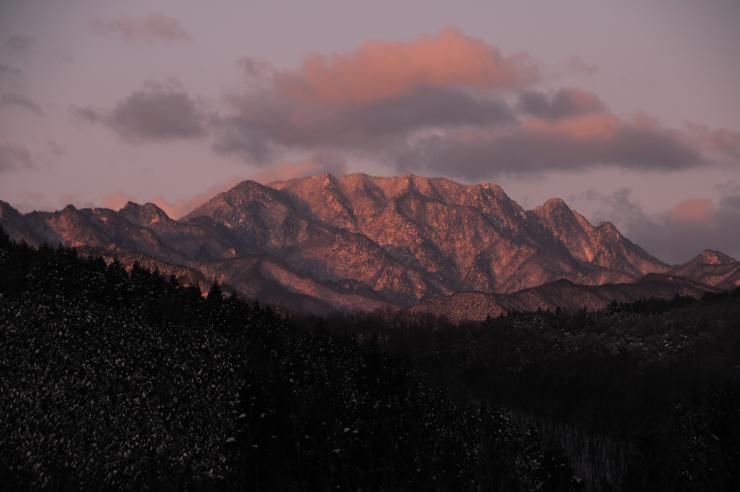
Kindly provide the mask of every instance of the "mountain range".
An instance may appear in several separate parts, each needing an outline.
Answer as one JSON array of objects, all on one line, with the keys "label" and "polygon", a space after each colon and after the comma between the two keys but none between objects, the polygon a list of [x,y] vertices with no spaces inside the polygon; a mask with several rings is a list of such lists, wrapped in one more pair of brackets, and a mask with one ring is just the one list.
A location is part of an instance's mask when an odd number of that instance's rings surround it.
[{"label": "mountain range", "polygon": [[695,295],[740,285],[740,263],[721,252],[706,250],[684,265],[667,265],[628,239],[610,222],[594,225],[559,199],[552,199],[533,210],[525,210],[493,183],[465,185],[448,179],[415,176],[379,177],[358,174],[336,177],[328,173],[264,185],[248,180],[217,196],[176,221],[155,205],[130,202],[118,211],[102,208],[76,208],[70,205],[59,211],[22,213],[0,200],[0,224],[14,239],[34,245],[59,243],[130,265],[136,262],[206,288],[215,278],[242,296],[296,311],[323,314],[336,310],[408,309],[463,318],[480,318],[516,309],[601,307],[612,300],[628,301],[652,296]]}]

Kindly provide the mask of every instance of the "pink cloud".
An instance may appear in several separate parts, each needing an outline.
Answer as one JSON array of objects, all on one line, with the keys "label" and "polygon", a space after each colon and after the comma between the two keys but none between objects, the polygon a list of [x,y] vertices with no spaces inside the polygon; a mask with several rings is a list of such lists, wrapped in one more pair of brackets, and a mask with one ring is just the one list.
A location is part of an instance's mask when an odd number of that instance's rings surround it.
[{"label": "pink cloud", "polygon": [[306,60],[300,69],[276,74],[276,82],[281,92],[303,100],[327,103],[346,103],[361,104],[406,93],[420,86],[462,86],[485,89],[496,87],[520,87],[529,85],[537,79],[537,70],[525,55],[505,57],[494,47],[480,39],[468,36],[453,28],[447,28],[433,36],[425,36],[409,42],[367,42],[353,53],[331,56],[315,55]]},{"label": "pink cloud", "polygon": [[672,222],[681,223],[696,223],[709,225],[713,222],[717,212],[712,201],[704,198],[697,198],[684,200],[679,203],[669,211],[669,217]]}]

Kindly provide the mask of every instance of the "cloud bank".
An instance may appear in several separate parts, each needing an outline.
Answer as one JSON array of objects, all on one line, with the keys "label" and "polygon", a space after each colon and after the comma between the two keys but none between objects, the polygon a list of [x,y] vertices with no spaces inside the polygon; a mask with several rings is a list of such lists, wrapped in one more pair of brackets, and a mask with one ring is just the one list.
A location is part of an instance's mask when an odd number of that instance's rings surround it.
[{"label": "cloud bank", "polygon": [[484,179],[501,174],[521,174],[551,171],[576,171],[602,166],[609,166],[650,171],[667,171],[678,170],[703,164],[702,155],[669,131],[659,128],[640,128],[610,116],[603,117],[573,118],[557,124],[539,121],[530,121],[506,131],[457,131],[420,138],[411,142],[395,156],[398,169],[405,171],[420,170],[473,180]]},{"label": "cloud bank", "polygon": [[437,34],[408,41],[366,43],[351,52],[328,55],[315,54],[295,69],[278,69],[255,59],[243,58],[238,63],[245,76],[242,89],[223,96],[224,107],[205,111],[179,86],[152,83],[124,98],[113,109],[75,108],[75,115],[106,126],[131,142],[210,137],[213,151],[263,168],[285,160],[286,155],[329,152],[373,160],[402,172],[435,173],[469,180],[490,179],[503,174],[534,174],[552,171],[577,171],[606,166],[657,172],[667,172],[740,160],[740,137],[736,133],[690,125],[684,128],[670,128],[644,114],[628,118],[613,113],[597,95],[575,87],[546,92],[536,87],[542,81],[538,66],[526,55],[506,55],[484,41],[448,27]]},{"label": "cloud bank", "polygon": [[249,62],[247,73],[260,80],[259,90],[248,90],[226,98],[229,106],[220,119],[213,149],[222,154],[233,155],[251,163],[268,164],[286,150],[312,151],[329,149],[379,160],[396,168],[400,172],[430,172],[467,179],[489,179],[501,174],[525,174],[561,170],[581,170],[601,166],[667,172],[710,163],[693,131],[666,128],[644,115],[629,119],[614,115],[597,95],[572,87],[546,93],[536,89],[540,70],[527,56],[504,56],[497,48],[450,28],[437,34],[406,42],[372,42],[346,54],[310,57],[298,69],[280,71]]}]

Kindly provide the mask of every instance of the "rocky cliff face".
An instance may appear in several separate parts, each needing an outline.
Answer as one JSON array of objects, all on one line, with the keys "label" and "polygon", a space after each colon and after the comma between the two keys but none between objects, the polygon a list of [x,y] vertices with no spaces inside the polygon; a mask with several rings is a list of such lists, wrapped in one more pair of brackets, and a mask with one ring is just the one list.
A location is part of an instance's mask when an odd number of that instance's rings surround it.
[{"label": "rocky cliff face", "polygon": [[[179,221],[173,220],[154,204],[128,204],[118,212],[106,209],[76,209],[70,206],[58,212],[21,214],[5,203],[0,203],[0,223],[12,237],[34,244],[49,242],[94,249],[121,257],[143,259],[165,270],[175,264],[205,279],[218,279],[246,296],[298,309],[321,312],[336,308],[352,309],[405,308],[436,297],[472,291],[490,294],[505,294],[561,280],[584,285],[632,282],[650,272],[667,272],[671,268],[629,241],[610,222],[594,226],[560,199],[553,199],[532,211],[525,211],[495,184],[464,185],[447,179],[414,176],[376,177],[359,174],[339,177],[323,174],[264,186],[248,180],[215,197]],[[704,274],[688,267],[687,271],[670,270],[675,275],[695,276]],[[720,278],[716,275],[704,275],[708,283]]]}]

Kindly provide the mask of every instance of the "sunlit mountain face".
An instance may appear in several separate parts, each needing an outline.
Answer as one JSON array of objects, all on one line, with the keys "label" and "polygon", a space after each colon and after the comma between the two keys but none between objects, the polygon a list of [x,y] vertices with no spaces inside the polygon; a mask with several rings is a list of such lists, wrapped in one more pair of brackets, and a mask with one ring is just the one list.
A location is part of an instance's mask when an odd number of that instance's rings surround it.
[{"label": "sunlit mountain face", "polygon": [[[712,289],[735,287],[740,265],[727,255],[706,251],[684,266],[671,266],[655,258],[621,234],[610,222],[594,225],[558,198],[527,212],[494,183],[464,185],[445,178],[428,178],[416,176],[374,177],[363,174],[340,176],[322,174],[264,185],[248,180],[218,195],[177,221],[155,205],[129,203],[118,211],[102,208],[80,209],[70,206],[61,211],[22,214],[4,203],[0,223],[16,239],[35,244],[58,243],[121,258],[127,264],[138,262],[183,274],[202,287],[215,278],[243,296],[301,311],[404,309],[429,301],[461,293],[509,294],[529,288],[528,293],[549,292],[539,303],[511,296],[469,316],[482,317],[518,308],[601,307],[613,300],[626,301],[652,295],[699,294]],[[618,287],[578,290],[584,294],[552,295],[560,289],[572,290],[571,284],[586,286],[622,285]],[[530,289],[561,280],[569,282],[551,284],[546,291]],[[643,283],[648,274],[661,285]]]}]

